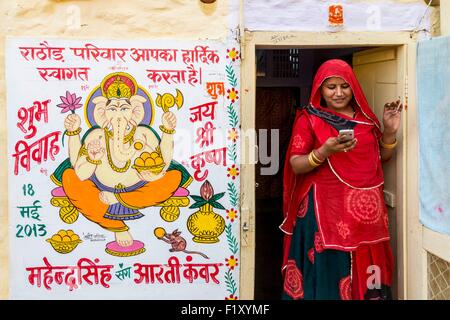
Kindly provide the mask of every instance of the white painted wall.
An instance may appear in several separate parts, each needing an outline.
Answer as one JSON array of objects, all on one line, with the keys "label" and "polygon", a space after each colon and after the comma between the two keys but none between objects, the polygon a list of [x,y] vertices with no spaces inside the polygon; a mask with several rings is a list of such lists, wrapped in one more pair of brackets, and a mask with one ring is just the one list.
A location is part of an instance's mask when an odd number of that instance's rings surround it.
[{"label": "white painted wall", "polygon": [[[272,0],[268,1],[254,0],[245,0],[245,26],[248,30],[257,31],[337,31],[328,25],[328,5],[335,3],[341,3],[344,8],[344,27],[337,30],[354,31],[410,31],[415,29],[426,10],[426,4],[421,0],[405,1],[383,0],[360,1],[356,0]],[[421,22],[420,29],[425,28],[429,29],[429,10],[426,16]]]}]

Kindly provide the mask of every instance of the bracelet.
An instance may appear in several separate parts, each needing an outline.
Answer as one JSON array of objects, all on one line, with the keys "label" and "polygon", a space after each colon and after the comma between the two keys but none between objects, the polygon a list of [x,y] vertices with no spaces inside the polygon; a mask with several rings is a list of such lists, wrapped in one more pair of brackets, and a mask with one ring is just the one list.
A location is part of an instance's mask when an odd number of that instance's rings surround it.
[{"label": "bracelet", "polygon": [[325,157],[320,153],[319,149],[315,149],[316,153],[317,151],[318,156],[320,156],[320,158],[319,157],[316,157],[320,160],[321,159],[319,158],[324,159],[322,160],[321,160],[323,163],[326,159],[326,157]]},{"label": "bracelet", "polygon": [[314,160],[313,156],[313,152],[312,150],[310,154],[309,152],[308,159],[308,161],[310,165],[314,168],[315,168],[321,165],[323,163],[318,162],[315,160]]},{"label": "bracelet", "polygon": [[161,127],[159,127],[162,132],[169,134],[171,134],[175,133],[175,129],[168,129],[162,125],[159,126]]},{"label": "bracelet", "polygon": [[79,151],[78,156],[78,158],[85,155],[87,156],[88,154],[87,150],[84,144],[83,144]]},{"label": "bracelet", "polygon": [[397,138],[394,143],[390,144],[387,144],[382,141],[382,138],[380,138],[380,144],[382,148],[389,149],[393,149],[398,145],[396,144],[398,143]]},{"label": "bracelet", "polygon": [[80,126],[78,129],[74,131],[70,131],[66,130],[65,133],[68,136],[73,136],[78,135],[82,130]]},{"label": "bracelet", "polygon": [[312,157],[315,161],[316,162],[322,164],[326,159],[324,158],[320,159],[315,153],[314,151],[317,151],[319,154],[320,155],[319,151],[316,149],[314,150],[312,150]]},{"label": "bracelet", "polygon": [[315,161],[312,155],[312,151],[308,156],[308,161],[310,165],[314,168],[315,168],[321,165],[323,163],[319,163]]},{"label": "bracelet", "polygon": [[86,157],[87,162],[88,162],[95,165],[99,165],[103,162],[100,160],[93,160],[89,158],[91,157],[87,156]]}]

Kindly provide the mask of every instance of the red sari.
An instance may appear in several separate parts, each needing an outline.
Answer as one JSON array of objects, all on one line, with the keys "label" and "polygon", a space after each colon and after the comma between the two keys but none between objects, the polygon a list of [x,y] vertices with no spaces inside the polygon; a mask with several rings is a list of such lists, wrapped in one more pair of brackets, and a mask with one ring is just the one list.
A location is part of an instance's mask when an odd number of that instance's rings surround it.
[{"label": "red sari", "polygon": [[[383,195],[383,175],[378,141],[381,136],[380,123],[370,108],[361,88],[350,66],[342,60],[333,59],[326,62],[319,68],[313,82],[309,106],[297,112],[290,143],[286,156],[284,171],[284,179],[283,204],[284,220],[280,228],[285,233],[283,271],[287,265],[292,236],[302,203],[307,197],[308,192],[312,189],[314,193],[314,212],[320,238],[324,250],[332,249],[351,253],[351,286],[353,299],[363,299],[366,292],[371,266],[379,267],[381,271],[381,284],[390,287],[392,280],[392,254],[389,244],[389,236],[387,212]],[[353,128],[358,141],[356,146],[352,151],[345,153],[337,153],[329,157],[324,164],[307,174],[295,175],[289,161],[293,155],[306,155],[323,145],[328,138],[337,136],[340,128]],[[351,118],[333,111],[321,105],[321,95],[320,88],[323,82],[329,77],[340,77],[348,83],[353,91],[355,116]]]}]

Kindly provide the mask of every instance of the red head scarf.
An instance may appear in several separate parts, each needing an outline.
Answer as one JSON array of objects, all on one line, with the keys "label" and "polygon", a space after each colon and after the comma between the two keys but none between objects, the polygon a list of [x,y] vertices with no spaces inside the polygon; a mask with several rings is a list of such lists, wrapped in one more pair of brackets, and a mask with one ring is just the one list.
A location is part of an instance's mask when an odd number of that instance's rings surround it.
[{"label": "red head scarf", "polygon": [[[323,83],[327,78],[334,77],[339,77],[346,81],[350,86],[352,90],[354,98],[361,111],[368,120],[374,123],[377,128],[380,129],[380,124],[377,118],[369,106],[359,83],[352,69],[345,61],[338,59],[333,59],[327,61],[320,66],[314,78],[310,98],[310,103],[313,107],[320,108],[326,107],[320,105],[321,99],[321,91],[320,89]],[[331,111],[328,108],[327,111]]]}]

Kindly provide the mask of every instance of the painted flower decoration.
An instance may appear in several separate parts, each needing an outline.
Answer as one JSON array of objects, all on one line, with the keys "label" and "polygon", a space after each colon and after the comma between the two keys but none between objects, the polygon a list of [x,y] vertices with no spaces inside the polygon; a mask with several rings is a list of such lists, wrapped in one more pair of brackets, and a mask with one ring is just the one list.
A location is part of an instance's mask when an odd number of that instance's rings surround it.
[{"label": "painted flower decoration", "polygon": [[228,95],[227,98],[233,103],[238,99],[239,99],[238,95],[238,91],[234,88],[232,88],[227,90]]},{"label": "painted flower decoration", "polygon": [[315,232],[314,237],[314,246],[317,253],[320,253],[324,251],[323,243],[322,240],[321,236],[319,232]]},{"label": "painted flower decoration", "polygon": [[224,208],[218,201],[219,199],[223,197],[225,193],[223,192],[218,194],[214,194],[214,191],[212,186],[208,180],[206,180],[202,185],[200,189],[200,196],[194,195],[190,195],[191,197],[195,202],[189,207],[190,209],[194,208],[198,208],[208,204],[215,208],[225,210],[225,206]]},{"label": "painted flower decoration", "polygon": [[350,233],[350,231],[347,224],[346,224],[342,221],[340,221],[337,225],[338,232],[343,239],[346,239],[347,237]]},{"label": "painted flower decoration", "polygon": [[227,168],[228,173],[227,176],[232,178],[234,181],[238,175],[239,177],[239,169],[234,165],[230,166],[232,167]]},{"label": "painted flower decoration", "polygon": [[232,209],[226,210],[227,215],[226,217],[228,220],[229,218],[231,222],[234,222],[235,218],[236,220],[238,216],[237,213],[238,213],[234,208],[230,208]]},{"label": "painted flower decoration", "polygon": [[292,142],[293,147],[299,149],[303,149],[305,144],[305,143],[302,139],[300,135],[295,135],[293,138],[293,144]]},{"label": "painted flower decoration", "polygon": [[233,59],[232,60],[233,62],[238,59],[239,59],[239,51],[238,51],[234,48],[230,49],[232,50],[227,49],[227,58]]},{"label": "painted flower decoration", "polygon": [[227,297],[225,297],[225,300],[238,300],[238,297],[233,295],[234,294],[231,294]]},{"label": "painted flower decoration", "polygon": [[235,267],[238,266],[238,259],[233,256],[235,255],[231,255],[229,258],[225,258],[226,264],[230,269],[230,270],[234,270]]},{"label": "painted flower decoration", "polygon": [[288,260],[287,265],[285,269],[284,291],[291,297],[296,300],[304,298],[303,276],[300,270],[297,266],[294,260]]},{"label": "painted flower decoration", "polygon": [[62,108],[61,113],[65,113],[69,111],[70,111],[75,114],[75,110],[82,107],[82,103],[80,105],[81,97],[76,97],[75,93],[72,94],[68,91],[66,91],[66,96],[60,96],[62,103],[57,105],[60,108]]},{"label": "painted flower decoration", "polygon": [[238,137],[238,133],[235,128],[231,128],[233,129],[228,130],[228,139],[234,141],[232,142],[236,142],[236,140],[237,140],[239,136]]}]

